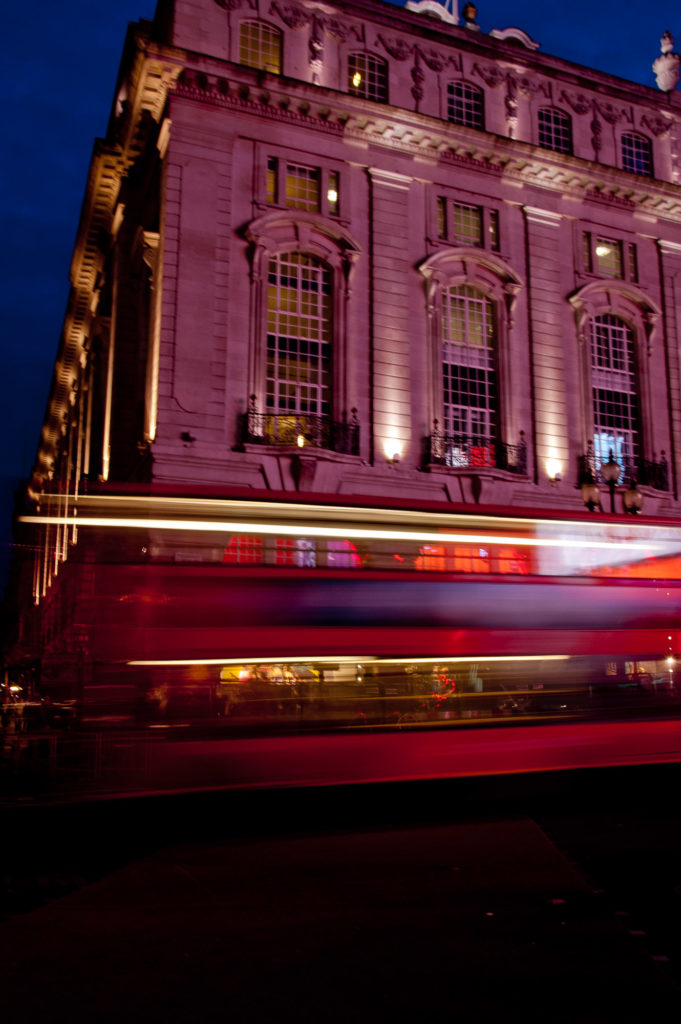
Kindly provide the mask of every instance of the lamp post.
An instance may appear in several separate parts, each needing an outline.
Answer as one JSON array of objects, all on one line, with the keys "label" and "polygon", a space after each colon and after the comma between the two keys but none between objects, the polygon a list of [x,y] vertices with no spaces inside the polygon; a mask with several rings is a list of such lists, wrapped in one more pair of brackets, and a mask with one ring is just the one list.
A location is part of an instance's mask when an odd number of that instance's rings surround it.
[{"label": "lamp post", "polygon": [[607,463],[602,464],[601,468],[604,480],[610,491],[611,505],[611,513],[615,513],[615,489],[621,473],[621,466],[614,458],[613,450],[609,451],[609,459]]}]

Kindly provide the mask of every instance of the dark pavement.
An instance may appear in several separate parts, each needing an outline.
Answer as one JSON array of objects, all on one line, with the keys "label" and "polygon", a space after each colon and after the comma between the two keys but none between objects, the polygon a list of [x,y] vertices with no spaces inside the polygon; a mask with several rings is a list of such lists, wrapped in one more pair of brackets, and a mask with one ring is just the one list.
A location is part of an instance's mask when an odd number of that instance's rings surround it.
[{"label": "dark pavement", "polygon": [[[58,807],[17,807],[4,810],[5,840],[16,838],[14,860],[5,853],[6,870],[16,875],[19,857],[28,873],[61,872],[64,895],[40,884],[23,906],[9,902],[0,929],[2,1019],[6,1022],[235,1021],[249,1022],[370,1020],[603,1022],[680,1020],[681,996],[669,959],[652,946],[620,901],[571,862],[537,822],[553,813],[553,829],[567,828],[560,843],[581,842],[583,857],[599,855],[609,862],[607,829],[589,838],[604,793],[620,792],[619,811],[651,790],[677,782],[678,769],[653,766],[644,776],[638,768],[603,773],[423,784],[116,801]],[[636,857],[642,823],[632,811],[620,836],[623,858]],[[678,853],[675,811],[657,839],[660,855],[672,862]],[[568,818],[588,795],[593,797],[584,817]]]}]

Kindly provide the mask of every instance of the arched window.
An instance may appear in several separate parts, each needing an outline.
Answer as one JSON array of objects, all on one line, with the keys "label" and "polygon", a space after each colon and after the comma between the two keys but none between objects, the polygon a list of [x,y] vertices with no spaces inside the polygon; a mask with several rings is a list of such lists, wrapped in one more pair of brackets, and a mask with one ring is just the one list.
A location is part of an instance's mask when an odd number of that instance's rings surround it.
[{"label": "arched window", "polygon": [[538,134],[539,146],[546,149],[568,154],[572,154],[572,125],[570,116],[558,108],[540,108],[538,115]]},{"label": "arched window", "polygon": [[608,461],[611,453],[622,468],[622,478],[636,477],[639,460],[639,414],[638,381],[634,332],[626,322],[617,316],[608,313],[593,317],[590,322],[591,370],[593,413],[593,440],[594,462],[597,468]]},{"label": "arched window", "polygon": [[458,124],[484,130],[484,96],[482,90],[465,82],[449,82],[448,87],[447,116],[449,121]]},{"label": "arched window", "polygon": [[282,432],[291,431],[290,443],[313,443],[322,444],[320,417],[329,417],[332,409],[332,272],[322,261],[302,252],[290,252],[273,255],[269,261],[267,299],[267,343],[265,400],[267,413],[275,416],[278,421],[276,428],[280,441]]},{"label": "arched window", "polygon": [[279,29],[264,22],[253,20],[248,20],[241,22],[239,36],[239,62],[247,66],[274,73],[280,74],[282,69],[281,55],[282,51],[282,34]]},{"label": "arched window", "polygon": [[444,432],[448,436],[445,463],[452,466],[495,465],[495,444],[498,423],[496,354],[497,338],[495,303],[480,290],[468,284],[445,289],[442,299],[442,380]]},{"label": "arched window", "polygon": [[363,98],[383,103],[388,103],[388,66],[386,61],[370,53],[353,53],[348,56],[348,91]]},{"label": "arched window", "polygon": [[623,169],[637,175],[652,176],[653,172],[652,151],[650,140],[644,136],[636,133],[624,133],[621,137],[621,160]]},{"label": "arched window", "polygon": [[512,269],[496,255],[475,249],[440,250],[419,267],[425,279],[431,364],[429,413],[433,421],[433,433],[425,439],[426,464],[438,464],[458,468],[487,468],[526,473],[526,451],[524,439],[520,435],[523,397],[517,376],[523,374],[522,357],[511,358],[511,336],[513,313],[522,282]]},{"label": "arched window", "polygon": [[352,268],[360,253],[356,243],[342,227],[318,214],[301,210],[286,210],[269,213],[249,224],[246,234],[251,246],[251,339],[248,368],[249,395],[248,411],[242,418],[242,443],[313,448],[351,455],[359,455],[359,420],[356,405],[357,380],[348,378],[347,329]]}]

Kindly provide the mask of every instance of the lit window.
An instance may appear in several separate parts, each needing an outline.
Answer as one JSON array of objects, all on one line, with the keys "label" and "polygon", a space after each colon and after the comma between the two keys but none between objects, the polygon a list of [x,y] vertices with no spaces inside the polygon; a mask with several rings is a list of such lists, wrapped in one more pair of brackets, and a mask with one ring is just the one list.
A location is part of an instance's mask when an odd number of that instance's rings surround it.
[{"label": "lit window", "polygon": [[247,66],[277,74],[281,74],[281,32],[276,28],[260,21],[243,21],[240,26],[239,45],[239,62]]},{"label": "lit window", "polygon": [[448,120],[454,123],[484,130],[484,98],[481,90],[464,82],[456,82],[448,84]]},{"label": "lit window", "polygon": [[559,109],[553,108],[541,108],[538,114],[539,146],[546,149],[568,154],[572,153],[572,128],[570,116]]},{"label": "lit window", "polygon": [[653,171],[651,145],[650,140],[643,136],[633,133],[624,133],[621,138],[621,152],[623,169],[637,175],[652,176]]},{"label": "lit window", "polygon": [[267,164],[266,191],[266,201],[269,203],[276,203],[278,198],[278,160],[275,158],[269,158]]},{"label": "lit window", "polygon": [[369,100],[384,103],[388,102],[388,67],[386,62],[380,58],[370,53],[358,53],[348,55],[348,91]]},{"label": "lit window", "polygon": [[318,168],[294,164],[288,164],[286,170],[285,193],[285,205],[290,208],[318,212],[320,208],[320,172]]},{"label": "lit window", "polygon": [[626,323],[611,313],[594,317],[591,321],[591,365],[594,427],[594,463],[598,470],[609,459],[611,451],[622,468],[622,477],[635,476],[639,442],[637,381],[634,333]]},{"label": "lit window", "polygon": [[286,441],[282,433],[291,432],[290,444],[297,444],[300,436],[304,437],[306,443],[323,446],[323,438],[317,435],[318,418],[331,415],[332,286],[330,269],[314,257],[301,253],[284,253],[269,260],[267,319],[266,404],[268,413],[277,414],[273,434],[279,443]]},{"label": "lit window", "polygon": [[622,246],[619,241],[607,238],[597,237],[595,246],[596,266],[597,272],[615,278],[623,278]]},{"label": "lit window", "polygon": [[443,295],[442,314],[442,366],[444,429],[446,437],[446,463],[453,466],[492,466],[496,464],[494,442],[497,424],[496,340],[497,336],[495,303],[472,285],[462,285],[446,289]]},{"label": "lit window", "polygon": [[327,205],[328,213],[332,215],[338,214],[339,210],[339,177],[338,172],[329,170],[327,182]]},{"label": "lit window", "polygon": [[636,283],[638,278],[636,243],[625,243],[619,240],[584,232],[583,237],[583,256],[584,270],[588,273],[595,273],[605,277],[620,279],[626,279]]}]

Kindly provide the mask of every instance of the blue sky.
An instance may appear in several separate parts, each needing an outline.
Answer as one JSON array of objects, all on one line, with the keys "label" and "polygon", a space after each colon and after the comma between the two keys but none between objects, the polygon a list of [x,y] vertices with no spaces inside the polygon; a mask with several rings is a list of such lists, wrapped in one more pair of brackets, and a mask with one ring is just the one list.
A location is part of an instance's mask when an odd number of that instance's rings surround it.
[{"label": "blue sky", "polygon": [[[2,232],[0,304],[0,396],[7,426],[0,449],[0,582],[7,551],[12,491],[19,479],[28,475],[37,445],[69,288],[68,271],[94,137],[105,133],[127,23],[154,16],[155,0],[117,0],[111,4],[80,0],[34,0],[30,3],[6,3],[3,13],[3,60],[0,72],[5,100],[4,151],[0,166],[0,228]],[[477,17],[482,31],[517,25],[540,43],[542,51],[654,87],[651,63],[659,53],[659,38],[667,28],[675,35],[681,51],[681,10],[669,0],[627,5],[605,0],[597,6],[586,0],[572,0],[571,4],[518,0],[513,4],[480,0]]]}]

